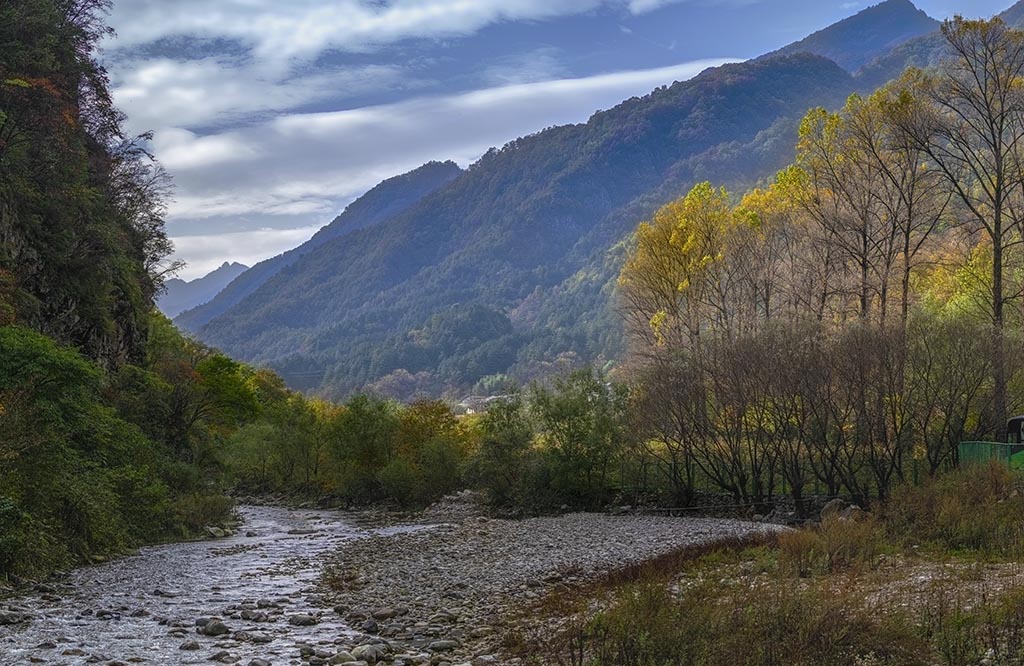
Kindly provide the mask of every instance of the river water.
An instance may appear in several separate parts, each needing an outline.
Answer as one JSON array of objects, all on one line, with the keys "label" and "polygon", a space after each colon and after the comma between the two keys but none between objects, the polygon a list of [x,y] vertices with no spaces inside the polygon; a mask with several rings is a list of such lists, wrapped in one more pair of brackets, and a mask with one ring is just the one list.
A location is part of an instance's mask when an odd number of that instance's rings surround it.
[{"label": "river water", "polygon": [[[86,664],[212,664],[211,657],[225,651],[244,666],[253,658],[264,658],[276,665],[301,663],[299,645],[333,647],[335,641],[353,635],[338,616],[326,608],[316,589],[324,555],[343,542],[370,536],[424,528],[420,526],[381,528],[360,526],[343,513],[326,511],[244,506],[238,509],[244,522],[236,535],[218,540],[170,544],[144,548],[135,555],[73,571],[66,579],[52,585],[53,591],[35,592],[8,601],[34,615],[30,622],[0,627],[0,666],[40,663],[69,665]],[[196,634],[196,618],[221,616],[233,633],[216,639]],[[287,620],[298,613],[319,616],[315,626],[294,626]],[[238,617],[240,603],[251,612],[268,613],[267,621],[247,621]],[[199,649],[183,650],[179,647],[190,641],[199,642]]]}]

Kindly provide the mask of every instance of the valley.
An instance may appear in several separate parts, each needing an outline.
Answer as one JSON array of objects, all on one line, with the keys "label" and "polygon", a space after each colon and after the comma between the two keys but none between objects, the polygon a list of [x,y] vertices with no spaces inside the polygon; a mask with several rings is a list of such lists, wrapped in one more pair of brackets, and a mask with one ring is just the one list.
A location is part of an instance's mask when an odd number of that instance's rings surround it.
[{"label": "valley", "polygon": [[556,3],[432,0],[150,3],[145,0],[17,0],[0,3],[0,663],[422,666],[1021,666],[1024,653],[1024,367],[1016,353],[1024,336],[1024,1],[982,18],[890,0],[865,8],[800,0],[719,4],[604,0]]}]

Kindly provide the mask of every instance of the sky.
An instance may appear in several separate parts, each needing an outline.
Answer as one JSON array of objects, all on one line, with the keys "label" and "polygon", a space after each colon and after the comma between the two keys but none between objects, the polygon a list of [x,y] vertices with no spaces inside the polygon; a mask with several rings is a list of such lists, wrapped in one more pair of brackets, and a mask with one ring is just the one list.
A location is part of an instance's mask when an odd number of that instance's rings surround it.
[{"label": "sky", "polygon": [[[176,184],[166,227],[176,247],[176,257],[188,263],[178,276],[192,280],[231,260],[250,265],[300,244],[374,184],[433,160],[454,160],[465,168],[490,148],[550,126],[578,122],[625,99],[692,76],[710,66],[753,57],[788,44],[877,2],[828,0],[116,0],[109,20],[117,35],[104,43],[101,56],[111,75],[115,102],[127,115],[127,129],[133,133],[153,132],[152,149]],[[936,19],[953,15],[990,16],[1012,4],[1012,0],[919,0],[914,3]]]}]

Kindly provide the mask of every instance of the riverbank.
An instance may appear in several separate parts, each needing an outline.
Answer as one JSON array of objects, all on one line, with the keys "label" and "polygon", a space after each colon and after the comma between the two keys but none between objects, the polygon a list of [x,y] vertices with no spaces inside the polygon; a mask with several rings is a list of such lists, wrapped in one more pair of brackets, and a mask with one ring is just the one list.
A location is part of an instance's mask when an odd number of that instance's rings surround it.
[{"label": "riverbank", "polygon": [[530,612],[542,599],[578,588],[610,571],[680,548],[729,536],[761,533],[766,527],[738,521],[575,514],[515,521],[483,518],[469,497],[435,504],[412,524],[385,524],[387,513],[351,514],[332,511],[240,506],[244,521],[236,534],[220,539],[148,547],[118,560],[81,568],[0,604],[0,664],[59,663],[131,664],[146,661],[173,664],[336,664],[387,661],[393,665],[514,663],[502,659],[505,644],[526,632],[540,629]]},{"label": "riverbank", "polygon": [[549,596],[568,595],[607,574],[687,548],[769,534],[782,528],[732,520],[576,513],[558,516],[510,520],[463,515],[426,531],[379,536],[344,544],[331,558],[324,579],[337,614],[364,635],[355,640],[368,647],[360,649],[355,656],[392,659],[399,664],[514,664],[522,662],[507,655],[509,648],[528,639],[528,635],[554,628],[545,623],[557,623],[559,618],[543,619],[529,612]]}]

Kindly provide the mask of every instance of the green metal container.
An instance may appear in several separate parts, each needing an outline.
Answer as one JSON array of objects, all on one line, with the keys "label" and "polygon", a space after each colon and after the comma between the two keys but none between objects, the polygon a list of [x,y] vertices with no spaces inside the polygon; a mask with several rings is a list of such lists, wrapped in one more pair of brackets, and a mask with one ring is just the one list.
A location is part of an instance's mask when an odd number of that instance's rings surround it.
[{"label": "green metal container", "polygon": [[1024,469],[1024,444],[1011,443],[1013,444],[979,441],[959,442],[958,448],[959,462],[960,466],[983,465],[995,461],[1001,462],[1013,469]]}]

